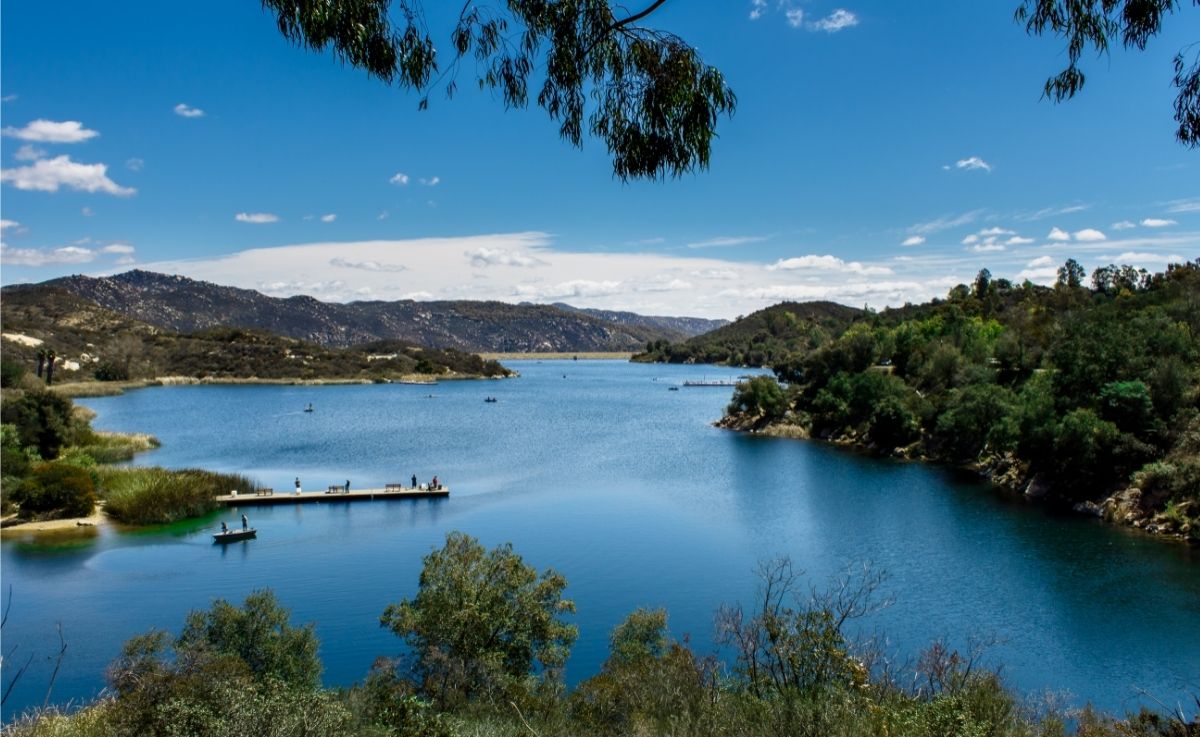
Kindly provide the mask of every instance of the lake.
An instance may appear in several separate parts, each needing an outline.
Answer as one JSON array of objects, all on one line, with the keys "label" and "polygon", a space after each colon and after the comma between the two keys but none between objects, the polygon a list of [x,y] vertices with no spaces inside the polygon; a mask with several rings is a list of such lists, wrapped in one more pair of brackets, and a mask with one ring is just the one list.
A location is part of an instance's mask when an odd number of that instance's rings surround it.
[{"label": "lake", "polygon": [[259,540],[215,548],[209,535],[232,511],[166,528],[29,542],[6,537],[0,551],[5,603],[13,602],[3,636],[6,667],[34,658],[5,709],[6,716],[43,701],[59,644],[57,623],[69,645],[51,701],[88,699],[102,689],[104,668],[127,638],[155,627],[178,632],[188,611],[269,586],[299,622],[316,622],[327,685],[347,685],[363,677],[377,656],[398,654],[401,642],[378,625],[385,606],[415,593],[422,558],[454,529],[476,536],[489,547],[506,542],[538,569],[552,567],[566,575],[580,633],[567,670],[572,683],[594,674],[606,655],[610,629],[637,606],[666,606],[672,632],[705,653],[713,648],[713,614],[721,603],[752,602],[758,561],[785,554],[819,586],[845,567],[869,562],[889,575],[881,593],[894,602],[860,626],[883,634],[897,658],[913,656],[938,637],[962,647],[971,636],[998,640],[987,656],[1021,692],[1056,691],[1116,712],[1143,702],[1143,691],[1170,704],[1200,690],[1200,559],[1186,547],[1003,499],[986,486],[941,468],[868,458],[820,443],[753,437],[713,428],[730,396],[729,388],[669,388],[689,379],[731,379],[743,371],[705,366],[641,365],[607,361],[512,361],[520,379],[416,385],[162,387],[78,402],[97,410],[96,428],[155,433],[163,447],[139,457],[136,463],[240,472],[283,491],[299,476],[307,489],[349,481],[357,489],[437,475],[452,488],[452,498],[247,508]]}]

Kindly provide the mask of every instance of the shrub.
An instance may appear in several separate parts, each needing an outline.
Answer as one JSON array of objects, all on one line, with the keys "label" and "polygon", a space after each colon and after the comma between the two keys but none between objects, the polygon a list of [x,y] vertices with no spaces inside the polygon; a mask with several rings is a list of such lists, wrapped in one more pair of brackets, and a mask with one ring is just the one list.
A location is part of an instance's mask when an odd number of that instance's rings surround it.
[{"label": "shrub", "polygon": [[26,371],[23,365],[18,362],[9,360],[0,360],[0,387],[6,388],[15,387],[19,385],[21,378],[25,375]]},{"label": "shrub", "polygon": [[730,414],[743,413],[755,415],[765,421],[781,418],[788,408],[787,398],[783,390],[774,378],[767,376],[757,376],[739,383],[735,387],[731,403],[727,409]]},{"label": "shrub", "polygon": [[21,397],[4,403],[0,415],[4,423],[15,425],[22,447],[34,447],[43,459],[55,459],[63,446],[71,443],[80,429],[73,417],[74,404],[65,397],[49,391],[39,390],[24,393]]},{"label": "shrub", "polygon": [[214,496],[226,494],[234,488],[246,493],[257,485],[253,481],[240,475],[224,474],[194,469],[175,471],[152,468],[106,468],[99,472],[101,493],[106,501],[106,512],[116,519],[131,524],[164,524],[204,514],[218,508]]},{"label": "shrub", "polygon": [[19,504],[23,514],[32,513],[40,517],[55,518],[83,517],[90,515],[94,509],[96,500],[92,476],[86,470],[75,465],[62,463],[43,463],[34,468],[32,474],[22,482],[14,495],[14,500]]},{"label": "shrub", "polygon": [[100,381],[124,381],[129,379],[129,374],[128,369],[109,362],[104,362],[97,366],[94,372],[94,377]]}]

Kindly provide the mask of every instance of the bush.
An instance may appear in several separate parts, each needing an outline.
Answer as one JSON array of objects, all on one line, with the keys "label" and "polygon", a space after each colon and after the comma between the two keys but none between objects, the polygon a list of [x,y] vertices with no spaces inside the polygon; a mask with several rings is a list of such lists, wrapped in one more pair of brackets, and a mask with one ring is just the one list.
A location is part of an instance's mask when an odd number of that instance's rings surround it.
[{"label": "bush", "polygon": [[75,465],[60,463],[43,463],[33,469],[32,474],[22,482],[14,495],[14,499],[20,506],[23,515],[31,514],[46,518],[86,517],[93,512],[96,500],[93,479],[89,472]]},{"label": "bush", "polygon": [[18,386],[26,371],[23,365],[16,361],[4,360],[0,360],[0,387],[9,388]]},{"label": "bush", "polygon": [[731,402],[726,411],[731,414],[737,413],[753,415],[765,421],[769,421],[781,418],[787,410],[788,406],[786,395],[776,380],[768,376],[756,376],[746,381],[738,382],[734,390]]},{"label": "bush", "polygon": [[205,514],[217,508],[214,496],[228,494],[233,488],[245,493],[257,486],[253,481],[240,475],[224,474],[194,469],[175,471],[152,467],[148,468],[106,468],[99,471],[101,495],[106,499],[106,512],[114,518],[129,524],[163,524]]},{"label": "bush", "polygon": [[94,372],[94,377],[100,381],[124,381],[129,379],[129,374],[128,369],[109,362],[104,362],[97,366]]},{"label": "bush", "polygon": [[65,397],[49,391],[39,390],[24,393],[20,398],[5,402],[0,410],[0,417],[4,423],[14,425],[19,436],[22,447],[34,447],[43,459],[54,459],[63,446],[72,443],[80,430],[73,417],[74,404]]}]

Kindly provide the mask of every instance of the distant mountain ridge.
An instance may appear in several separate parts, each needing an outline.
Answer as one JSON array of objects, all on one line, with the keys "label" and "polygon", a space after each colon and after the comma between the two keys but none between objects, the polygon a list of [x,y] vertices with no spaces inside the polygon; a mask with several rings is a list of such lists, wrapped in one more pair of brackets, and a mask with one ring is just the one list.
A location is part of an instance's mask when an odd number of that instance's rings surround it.
[{"label": "distant mountain ridge", "polygon": [[332,347],[347,347],[380,340],[399,340],[430,347],[484,352],[591,351],[630,351],[644,349],[648,342],[685,340],[719,322],[695,318],[649,317],[634,314],[580,309],[564,305],[519,305],[490,301],[364,301],[345,304],[323,302],[308,296],[273,298],[255,291],[141,270],[134,270],[113,276],[97,278],[78,275],[51,280],[44,285],[60,288],[115,312],[164,329],[185,333],[217,327],[249,328]]}]

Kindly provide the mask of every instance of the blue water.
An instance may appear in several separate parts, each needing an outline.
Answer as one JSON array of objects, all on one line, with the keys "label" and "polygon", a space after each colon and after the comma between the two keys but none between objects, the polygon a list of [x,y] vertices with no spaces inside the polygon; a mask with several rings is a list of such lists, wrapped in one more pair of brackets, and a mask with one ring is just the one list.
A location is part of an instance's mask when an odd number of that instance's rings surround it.
[{"label": "blue water", "polygon": [[241,472],[284,491],[298,475],[308,489],[349,481],[357,489],[437,475],[453,489],[451,499],[249,508],[260,539],[219,549],[208,535],[230,513],[168,529],[124,533],[108,529],[83,537],[34,544],[7,536],[0,550],[5,602],[11,584],[13,604],[3,635],[6,669],[35,655],[4,712],[43,702],[58,643],[59,622],[69,646],[51,701],[90,699],[103,686],[103,670],[128,637],[155,627],[178,632],[187,611],[270,586],[299,622],[316,622],[328,685],[361,680],[377,656],[398,654],[401,642],[377,624],[386,604],[414,594],[422,558],[452,530],[465,531],[490,546],[510,541],[527,562],[565,573],[581,634],[567,669],[572,683],[597,672],[611,628],[637,606],[667,606],[672,632],[705,653],[713,648],[713,615],[719,604],[752,601],[757,561],[786,553],[819,586],[846,565],[868,562],[890,574],[881,594],[895,603],[859,626],[888,636],[888,650],[902,660],[941,637],[962,646],[970,636],[1001,640],[988,651],[1012,685],[1029,694],[1049,689],[1117,712],[1140,704],[1143,690],[1169,703],[1200,690],[1200,559],[1183,547],[1001,499],[987,487],[938,468],[868,458],[818,443],[750,437],[712,428],[729,398],[729,389],[667,387],[689,378],[731,378],[740,372],[709,367],[547,361],[511,363],[523,376],[507,381],[317,387],[207,386],[145,389],[117,397],[80,400],[97,411],[97,428],[155,433],[164,444],[137,463]]}]

